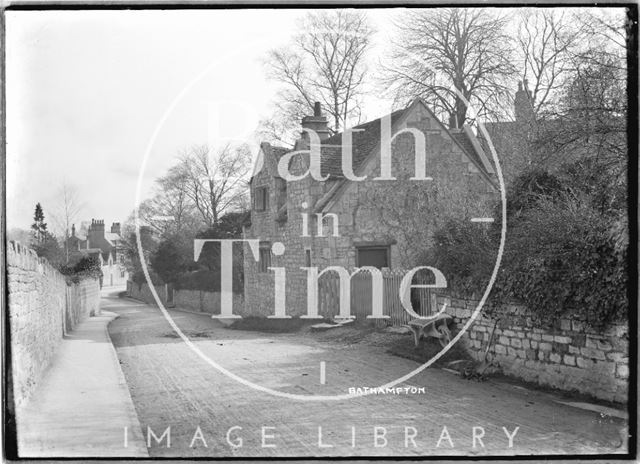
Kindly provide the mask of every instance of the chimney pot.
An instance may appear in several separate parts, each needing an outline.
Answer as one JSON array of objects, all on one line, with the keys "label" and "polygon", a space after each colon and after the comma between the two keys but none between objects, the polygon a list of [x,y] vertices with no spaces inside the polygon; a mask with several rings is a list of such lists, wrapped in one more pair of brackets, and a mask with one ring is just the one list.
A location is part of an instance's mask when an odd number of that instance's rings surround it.
[{"label": "chimney pot", "polygon": [[314,117],[320,117],[322,116],[321,103],[319,102],[315,102],[314,109]]}]

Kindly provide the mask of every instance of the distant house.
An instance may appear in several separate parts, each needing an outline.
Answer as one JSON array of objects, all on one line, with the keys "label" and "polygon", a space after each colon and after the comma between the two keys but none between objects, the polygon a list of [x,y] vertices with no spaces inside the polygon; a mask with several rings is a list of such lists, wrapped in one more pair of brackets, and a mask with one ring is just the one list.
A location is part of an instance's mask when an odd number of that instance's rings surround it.
[{"label": "distant house", "polygon": [[67,247],[70,253],[70,262],[76,261],[84,256],[96,256],[100,260],[103,273],[103,283],[108,286],[117,285],[124,285],[128,277],[124,264],[124,255],[121,245],[120,226],[119,222],[113,223],[109,232],[105,232],[105,227],[104,220],[100,220],[92,219],[91,224],[87,230],[87,234],[84,238],[76,234],[75,223],[72,227],[71,235],[67,240]]},{"label": "distant house", "polygon": [[536,119],[527,79],[518,83],[518,88],[514,96],[514,119],[506,121],[486,122],[485,127],[499,158],[502,171],[507,184],[519,174],[536,163],[536,148],[533,143],[541,131],[549,129],[548,124],[559,124],[550,120],[542,123]]},{"label": "distant house", "polygon": [[[321,138],[321,172],[328,180],[319,181],[307,176],[300,180],[286,182],[278,172],[278,162],[293,150],[261,143],[260,150],[264,165],[250,180],[251,208],[250,225],[245,228],[245,239],[259,239],[259,259],[255,260],[251,251],[244,247],[245,312],[260,315],[274,314],[274,273],[268,267],[284,267],[286,271],[286,310],[289,315],[303,315],[307,306],[307,274],[303,267],[342,266],[348,268],[371,266],[383,269],[411,269],[419,260],[418,251],[428,247],[436,224],[465,209],[471,216],[482,216],[488,203],[498,192],[494,167],[471,128],[446,128],[421,99],[417,99],[406,108],[379,119],[356,126],[352,134],[353,173],[366,179],[352,182],[345,177],[342,167],[343,134],[332,135],[318,103],[313,116],[303,118],[301,127],[313,129]],[[390,121],[390,133],[395,136],[391,145],[392,173],[396,180],[374,180],[381,172],[381,135],[385,121]],[[410,180],[415,174],[415,150],[417,137],[425,140],[426,174],[433,180]],[[309,155],[296,155],[288,161],[290,172],[295,175],[303,174],[309,167]],[[309,138],[304,132],[293,149],[304,150],[309,148]],[[275,242],[284,243],[285,251],[280,255],[272,253]],[[411,228],[412,220],[429,218]],[[431,203],[412,201],[427,197]],[[318,221],[322,226],[322,237],[318,232]]]}]

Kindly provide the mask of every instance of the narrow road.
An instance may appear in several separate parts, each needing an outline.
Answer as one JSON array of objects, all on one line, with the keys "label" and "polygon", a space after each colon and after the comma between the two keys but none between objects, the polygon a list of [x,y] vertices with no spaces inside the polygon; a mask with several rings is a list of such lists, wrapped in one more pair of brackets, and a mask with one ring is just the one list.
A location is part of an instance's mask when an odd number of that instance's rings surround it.
[{"label": "narrow road", "polygon": [[[337,456],[500,455],[626,453],[625,421],[556,403],[551,395],[491,381],[481,383],[465,380],[439,369],[427,369],[408,381],[405,386],[424,387],[424,393],[374,395],[339,401],[304,401],[274,396],[239,383],[210,366],[179,338],[157,308],[132,300],[111,295],[102,303],[120,316],[108,326],[137,412],[144,436],[150,438],[149,455],[166,457]],[[378,386],[400,377],[418,367],[417,363],[385,353],[384,346],[322,342],[311,336],[299,334],[266,334],[226,329],[208,316],[171,310],[171,317],[198,349],[229,371],[257,384],[283,392],[305,395],[332,395],[348,393],[350,387]],[[326,365],[326,382],[321,383],[320,362]]]}]

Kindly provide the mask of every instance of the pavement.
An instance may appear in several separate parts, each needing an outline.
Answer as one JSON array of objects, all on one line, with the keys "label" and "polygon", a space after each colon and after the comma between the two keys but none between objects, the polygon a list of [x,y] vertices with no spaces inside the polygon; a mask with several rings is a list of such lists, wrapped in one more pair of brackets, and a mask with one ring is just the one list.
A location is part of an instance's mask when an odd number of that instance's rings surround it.
[{"label": "pavement", "polygon": [[[107,330],[107,325],[119,315],[109,311],[108,300],[102,299],[100,316],[91,317],[80,323],[73,332],[62,340],[49,367],[30,399],[17,412],[18,453],[21,458],[40,457],[149,457],[133,403],[128,388]],[[102,290],[102,297],[116,291],[112,287]],[[128,432],[125,444],[125,427]]]},{"label": "pavement", "polygon": [[[338,395],[347,393],[349,388],[380,386],[418,368],[417,362],[387,354],[385,340],[348,338],[331,340],[318,333],[271,334],[227,329],[208,315],[169,310],[172,320],[190,340],[191,346],[183,342],[157,308],[132,299],[110,297],[108,309],[120,315],[108,327],[122,367],[151,457],[281,457],[474,456],[504,455],[508,456],[621,454],[627,452],[627,421],[598,410],[592,411],[565,404],[552,394],[491,380],[484,382],[469,381],[440,369],[428,368],[401,385],[421,389],[420,393],[372,395],[340,401],[312,400],[313,395]],[[307,400],[271,395],[264,388],[297,395],[305,395]],[[260,388],[251,387],[221,372],[220,367]],[[220,366],[215,368],[204,357]]]}]

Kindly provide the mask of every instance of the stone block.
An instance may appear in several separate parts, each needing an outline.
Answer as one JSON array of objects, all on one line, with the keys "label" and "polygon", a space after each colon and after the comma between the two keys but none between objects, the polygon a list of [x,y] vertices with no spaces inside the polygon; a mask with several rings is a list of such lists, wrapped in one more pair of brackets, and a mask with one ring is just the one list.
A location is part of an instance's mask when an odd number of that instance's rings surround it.
[{"label": "stone block", "polygon": [[571,343],[571,338],[566,336],[555,335],[553,338],[554,341],[558,343],[567,344]]},{"label": "stone block", "polygon": [[529,338],[532,340],[539,341],[541,340],[541,335],[537,333],[530,332],[529,334]]},{"label": "stone block", "polygon": [[585,357],[586,357],[599,360],[605,360],[605,354],[601,351],[597,349],[584,347],[586,348],[581,348],[581,354]]},{"label": "stone block", "polygon": [[576,362],[575,356],[567,355],[565,354],[563,358],[564,365],[565,364],[571,366],[575,366]]},{"label": "stone block", "polygon": [[530,349],[531,348],[531,344],[530,340],[526,339],[522,339],[521,344],[522,342],[522,348],[526,349]]},{"label": "stone block", "polygon": [[578,367],[585,369],[591,369],[595,364],[595,362],[590,359],[581,357],[576,357],[576,363]]},{"label": "stone block", "polygon": [[566,319],[561,319],[560,322],[560,326],[561,330],[565,331],[569,331],[572,330],[572,324],[570,320]]},{"label": "stone block", "polygon": [[540,342],[542,343],[539,343],[539,349],[542,351],[551,351],[552,347],[551,343],[544,342]]},{"label": "stone block", "polygon": [[587,336],[585,340],[585,345],[583,345],[587,348],[596,349],[598,348],[597,341],[592,337]]},{"label": "stone block", "polygon": [[612,350],[612,345],[608,342],[604,340],[597,340],[597,347],[599,350],[607,352]]},{"label": "stone block", "polygon": [[542,334],[541,336],[543,341],[551,342],[554,341],[554,336],[552,335],[546,334]]},{"label": "stone block", "polygon": [[510,345],[510,341],[508,337],[504,336],[500,336],[498,340],[500,344],[507,345],[505,346]]},{"label": "stone block", "polygon": [[494,350],[496,354],[506,354],[506,350],[505,346],[501,345],[498,344],[497,346],[496,344]]},{"label": "stone block", "polygon": [[562,358],[561,357],[559,354],[555,353],[551,353],[549,357],[550,361],[556,363],[560,363]]},{"label": "stone block", "polygon": [[626,340],[622,338],[612,338],[611,341],[613,349],[624,353],[628,353],[629,351],[628,340]]},{"label": "stone block", "polygon": [[611,353],[606,353],[606,358],[609,360],[614,361],[620,363],[620,362],[627,363],[628,363],[628,359],[629,359],[626,354],[621,353],[617,352],[609,352]]},{"label": "stone block", "polygon": [[600,373],[606,377],[601,377],[600,380],[605,383],[609,383],[609,379],[607,376],[613,377],[616,371],[616,365],[614,362],[602,361],[596,361],[595,366],[595,370]]},{"label": "stone block", "polygon": [[569,345],[568,348],[568,352],[571,354],[580,354],[580,348],[578,348],[572,345]]},{"label": "stone block", "polygon": [[629,369],[628,365],[624,364],[618,364],[616,370],[616,376],[623,379],[628,379],[629,375]]}]

